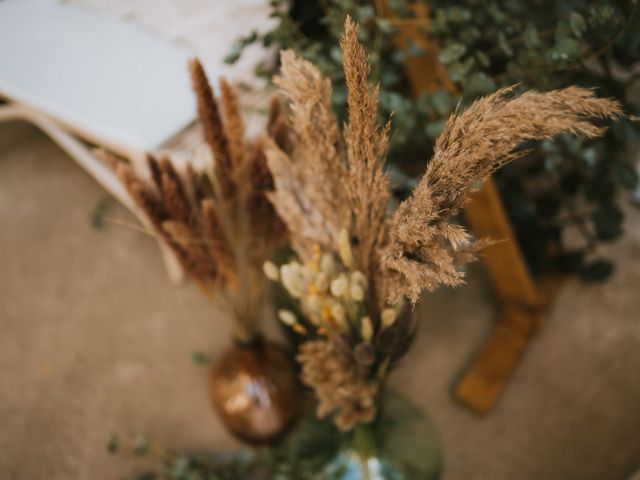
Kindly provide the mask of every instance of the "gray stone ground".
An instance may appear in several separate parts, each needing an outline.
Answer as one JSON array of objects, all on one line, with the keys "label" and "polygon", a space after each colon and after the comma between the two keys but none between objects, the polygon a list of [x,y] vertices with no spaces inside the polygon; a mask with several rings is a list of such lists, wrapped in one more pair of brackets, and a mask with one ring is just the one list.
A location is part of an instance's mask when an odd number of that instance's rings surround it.
[{"label": "gray stone ground", "polygon": [[[174,287],[167,279],[154,242],[143,234],[110,223],[98,231],[90,223],[91,210],[106,196],[89,177],[34,128],[18,123],[0,126],[0,480],[118,479],[141,465],[122,457],[109,457],[103,446],[111,432],[131,433],[146,432],[161,444],[176,449],[235,449],[238,445],[222,430],[209,407],[206,394],[206,371],[191,364],[190,353],[198,348],[218,352],[227,344],[227,325],[193,286]],[[632,209],[628,232],[612,251],[619,268],[609,284],[591,287],[572,280],[565,286],[543,331],[537,336],[493,413],[481,419],[451,399],[452,384],[490,329],[496,313],[489,287],[481,267],[473,268],[467,288],[444,290],[427,298],[420,308],[422,327],[414,348],[391,382],[430,415],[439,428],[445,448],[445,480],[608,480],[628,479],[640,466],[640,219]],[[113,204],[106,214],[121,219],[131,219],[123,209]]]}]

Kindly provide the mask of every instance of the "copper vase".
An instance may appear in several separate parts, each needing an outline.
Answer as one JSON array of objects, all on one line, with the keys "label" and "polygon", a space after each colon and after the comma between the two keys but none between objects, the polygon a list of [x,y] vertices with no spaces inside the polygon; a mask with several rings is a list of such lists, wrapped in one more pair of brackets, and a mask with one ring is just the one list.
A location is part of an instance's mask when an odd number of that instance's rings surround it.
[{"label": "copper vase", "polygon": [[285,349],[274,343],[259,339],[249,344],[237,344],[227,349],[212,367],[210,377],[210,397],[219,417],[230,432],[243,442],[254,445],[266,445],[276,443],[293,424],[298,417],[301,393],[294,361]]}]

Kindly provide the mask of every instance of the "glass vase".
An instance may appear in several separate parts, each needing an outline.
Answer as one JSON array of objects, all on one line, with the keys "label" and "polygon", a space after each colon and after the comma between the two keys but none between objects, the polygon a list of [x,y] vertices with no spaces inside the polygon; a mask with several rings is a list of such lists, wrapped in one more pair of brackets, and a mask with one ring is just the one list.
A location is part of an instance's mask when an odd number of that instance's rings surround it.
[{"label": "glass vase", "polygon": [[277,344],[258,338],[249,343],[237,343],[225,351],[212,367],[210,374],[210,397],[217,413],[225,427],[237,438],[246,443],[253,445],[269,445],[278,442],[290,428],[298,417],[301,394],[294,361],[287,350]]},{"label": "glass vase", "polygon": [[321,421],[311,417],[305,418],[288,439],[291,470],[304,473],[304,478],[316,480],[437,480],[441,477],[442,459],[441,446],[438,434],[432,423],[420,411],[398,394],[386,391],[379,396],[377,415],[374,421],[366,424],[361,423],[348,432],[339,432],[330,419]]}]

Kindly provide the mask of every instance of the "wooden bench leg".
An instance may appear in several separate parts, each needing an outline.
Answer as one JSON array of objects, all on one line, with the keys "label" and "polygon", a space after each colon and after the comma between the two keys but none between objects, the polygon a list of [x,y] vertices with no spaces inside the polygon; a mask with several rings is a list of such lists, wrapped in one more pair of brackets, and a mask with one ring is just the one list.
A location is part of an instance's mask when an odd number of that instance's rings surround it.
[{"label": "wooden bench leg", "polygon": [[515,306],[506,306],[503,310],[496,325],[469,369],[458,384],[455,391],[457,398],[476,412],[484,414],[490,410],[505,387],[522,354],[526,348],[532,336],[542,322],[542,313]]}]

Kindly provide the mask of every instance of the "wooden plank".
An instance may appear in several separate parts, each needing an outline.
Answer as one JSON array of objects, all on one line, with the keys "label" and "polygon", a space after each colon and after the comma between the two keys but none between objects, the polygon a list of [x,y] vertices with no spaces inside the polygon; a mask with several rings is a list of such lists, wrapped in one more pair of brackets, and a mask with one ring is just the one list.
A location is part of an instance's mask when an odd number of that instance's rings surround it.
[{"label": "wooden plank", "polygon": [[[482,188],[473,194],[464,214],[473,232],[479,237],[486,237],[501,241],[485,249],[484,262],[502,309],[499,321],[468,370],[457,385],[455,392],[458,399],[477,412],[485,413],[490,410],[505,386],[527,345],[531,336],[542,322],[545,315],[543,309],[551,300],[542,296],[530,273],[516,240],[495,184],[490,178]],[[437,61],[438,46],[420,28],[429,25],[428,7],[423,3],[414,6],[414,17],[411,22],[406,22],[395,40],[398,48],[406,48],[410,39],[424,52],[419,56],[408,55],[406,69],[414,94],[444,88],[454,92],[456,86],[448,79],[445,68]],[[390,19],[393,24],[399,24],[401,20],[394,18],[377,0],[378,12]],[[557,291],[559,282],[546,282],[551,285],[550,292]]]},{"label": "wooden plank", "polygon": [[473,193],[465,212],[465,216],[472,230],[477,237],[493,239],[499,241],[483,250],[484,262],[490,277],[497,296],[501,303],[516,303],[528,307],[541,307],[541,299],[537,288],[531,276],[516,240],[495,184],[493,180],[489,178],[484,184],[481,189]]},{"label": "wooden plank", "polygon": [[499,322],[486,341],[470,367],[457,386],[455,392],[457,398],[478,413],[484,414],[491,410],[498,397],[502,392],[536,328],[541,321],[541,314],[533,310],[527,310],[517,306],[506,306],[503,310]]}]

